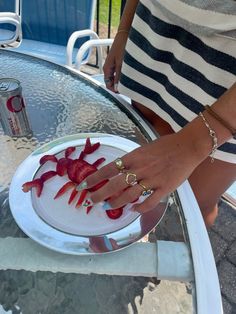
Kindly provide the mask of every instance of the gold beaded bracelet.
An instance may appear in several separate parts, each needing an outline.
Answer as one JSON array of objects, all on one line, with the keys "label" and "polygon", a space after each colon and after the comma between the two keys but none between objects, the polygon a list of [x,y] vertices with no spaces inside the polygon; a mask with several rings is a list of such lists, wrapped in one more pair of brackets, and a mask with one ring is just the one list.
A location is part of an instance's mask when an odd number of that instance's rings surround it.
[{"label": "gold beaded bracelet", "polygon": [[202,112],[200,112],[199,115],[202,119],[209,132],[209,134],[212,139],[212,150],[209,156],[211,157],[211,163],[214,162],[214,155],[218,146],[218,141],[215,131],[211,128],[209,124],[205,118]]}]

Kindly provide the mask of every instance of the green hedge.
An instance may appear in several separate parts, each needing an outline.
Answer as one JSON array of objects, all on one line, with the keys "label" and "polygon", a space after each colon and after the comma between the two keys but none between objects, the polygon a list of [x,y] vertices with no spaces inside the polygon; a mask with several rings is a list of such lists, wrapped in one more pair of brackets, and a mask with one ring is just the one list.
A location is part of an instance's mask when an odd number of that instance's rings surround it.
[{"label": "green hedge", "polygon": [[[120,18],[120,14],[121,0],[112,0],[112,27],[117,27],[119,23]],[[100,14],[99,19],[102,24],[107,24],[108,22],[109,0],[100,0]]]}]

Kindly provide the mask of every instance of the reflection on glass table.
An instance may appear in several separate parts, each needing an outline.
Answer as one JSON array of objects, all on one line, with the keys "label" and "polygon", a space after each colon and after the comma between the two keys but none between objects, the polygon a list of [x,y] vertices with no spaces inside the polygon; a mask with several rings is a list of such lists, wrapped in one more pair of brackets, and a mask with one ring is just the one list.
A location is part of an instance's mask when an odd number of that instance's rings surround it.
[{"label": "reflection on glass table", "polygon": [[[111,313],[139,311],[143,313],[159,312],[164,313],[209,313],[209,308],[214,309],[214,313],[221,313],[221,300],[217,275],[208,237],[195,200],[187,182],[171,195],[165,214],[157,226],[146,236],[139,241],[124,249],[113,253],[78,256],[60,253],[46,248],[31,240],[17,225],[9,210],[8,193],[13,175],[20,164],[34,151],[41,147],[66,136],[78,136],[82,133],[92,134],[103,133],[121,137],[140,145],[152,140],[157,136],[146,122],[129,106],[117,96],[111,94],[82,75],[46,61],[12,52],[0,51],[0,77],[14,77],[21,82],[30,124],[34,136],[18,138],[8,137],[0,127],[0,146],[1,150],[0,165],[0,253],[1,259],[0,284],[0,302],[5,310],[20,310],[24,313],[30,313],[30,306],[37,313]],[[101,250],[104,244],[107,246],[107,239],[99,237],[89,242],[94,252]],[[212,292],[217,297],[213,305],[211,297]],[[154,219],[151,214],[146,220]]]}]

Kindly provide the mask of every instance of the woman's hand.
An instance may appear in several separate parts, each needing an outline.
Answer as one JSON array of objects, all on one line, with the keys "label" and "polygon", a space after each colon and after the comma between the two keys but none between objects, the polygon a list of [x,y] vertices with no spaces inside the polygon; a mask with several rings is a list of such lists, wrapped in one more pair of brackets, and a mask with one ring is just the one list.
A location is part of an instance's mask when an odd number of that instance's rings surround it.
[{"label": "woman's hand", "polygon": [[[114,162],[108,164],[86,179],[86,183],[88,188],[93,186],[105,179],[109,179],[108,183],[98,190],[90,195],[92,202],[97,203],[108,199],[108,208],[117,208],[133,202],[139,198],[144,189],[141,185],[137,184],[130,186],[126,183],[127,173],[135,174],[138,182],[154,192],[141,203],[134,205],[134,210],[141,212],[145,212],[149,210],[154,209],[161,199],[173,191],[186,179],[187,179],[195,168],[201,161],[202,156],[197,153],[190,137],[186,137],[183,131],[175,134],[164,136],[157,140],[138,148],[122,157],[122,160],[125,167],[124,174],[119,172]],[[134,177],[130,176],[128,181],[132,181]]]},{"label": "woman's hand", "polygon": [[125,48],[126,43],[128,36],[128,32],[118,32],[115,38],[111,48],[103,66],[104,76],[104,80],[107,88],[113,92],[117,92],[117,87],[120,76],[123,59]]}]

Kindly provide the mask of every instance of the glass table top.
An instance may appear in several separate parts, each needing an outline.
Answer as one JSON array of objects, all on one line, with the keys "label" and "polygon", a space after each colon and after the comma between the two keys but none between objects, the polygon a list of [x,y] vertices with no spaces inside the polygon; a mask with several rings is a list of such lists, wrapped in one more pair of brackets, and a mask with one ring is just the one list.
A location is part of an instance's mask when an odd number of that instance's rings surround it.
[{"label": "glass table top", "polygon": [[[151,140],[148,125],[140,123],[141,118],[137,119],[132,113],[120,104],[118,100],[98,86],[60,66],[43,60],[13,52],[0,50],[0,77],[14,77],[21,82],[30,124],[33,132],[33,137],[13,138],[4,134],[3,130],[0,125],[0,238],[13,237],[27,237],[16,224],[9,209],[8,192],[12,177],[20,163],[33,151],[44,144],[61,137],[79,133],[106,133],[120,136],[133,141],[141,145]],[[191,288],[183,283],[163,281],[159,282],[153,278],[98,275],[85,275],[42,272],[37,272],[9,270],[0,270],[0,303],[5,311],[9,310],[13,313],[133,313],[193,313],[193,298]],[[149,235],[149,241],[163,240],[188,242],[177,196],[173,193],[171,201],[161,222]]]}]

